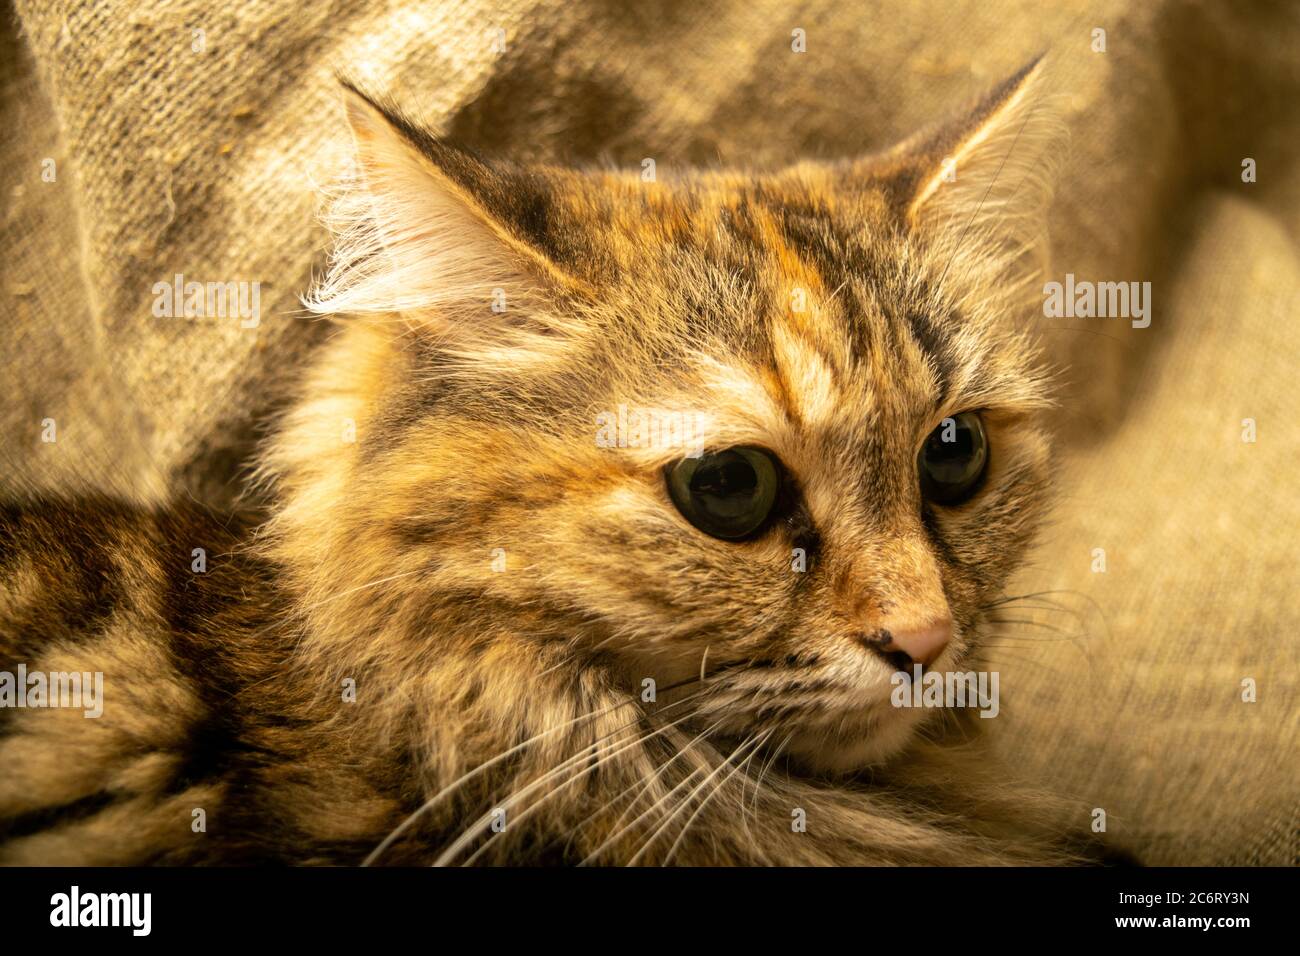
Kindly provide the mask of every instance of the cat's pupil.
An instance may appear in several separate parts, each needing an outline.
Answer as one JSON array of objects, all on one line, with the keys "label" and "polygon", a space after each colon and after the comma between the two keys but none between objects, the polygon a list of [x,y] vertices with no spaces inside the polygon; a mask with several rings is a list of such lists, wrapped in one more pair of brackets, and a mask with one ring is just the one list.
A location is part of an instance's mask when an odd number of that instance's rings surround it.
[{"label": "cat's pupil", "polygon": [[757,488],[758,480],[753,465],[738,457],[715,463],[697,470],[691,481],[691,492],[698,496],[707,496],[710,500],[710,510],[719,515],[737,516],[748,507]]},{"label": "cat's pupil", "polygon": [[932,445],[928,453],[930,473],[936,480],[948,482],[960,481],[964,476],[975,453],[975,441],[973,433],[969,428],[957,428],[952,440],[930,438]]},{"label": "cat's pupil", "polygon": [[941,423],[928,437],[920,453],[918,467],[923,494],[929,501],[944,505],[957,504],[969,498],[977,488],[987,466],[988,454],[988,442],[981,418],[976,412],[963,412]]},{"label": "cat's pupil", "polygon": [[678,510],[695,527],[709,535],[728,540],[736,540],[750,536],[763,527],[775,504],[780,483],[780,472],[773,456],[761,448],[737,447],[682,460],[670,468],[667,473],[669,493]]}]

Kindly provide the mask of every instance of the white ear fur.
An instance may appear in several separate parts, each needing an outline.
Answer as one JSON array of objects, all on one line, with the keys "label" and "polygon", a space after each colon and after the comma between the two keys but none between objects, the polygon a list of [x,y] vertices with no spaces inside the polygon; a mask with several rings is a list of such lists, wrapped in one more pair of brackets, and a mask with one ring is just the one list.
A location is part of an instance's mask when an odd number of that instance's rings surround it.
[{"label": "white ear fur", "polygon": [[976,110],[977,121],[963,128],[948,151],[958,178],[950,182],[945,180],[946,164],[932,171],[930,177],[921,181],[909,209],[914,214],[920,212],[945,186],[947,196],[961,196],[964,190],[980,191],[1001,177],[1002,172],[1024,172],[1037,165],[1039,154],[1050,142],[1058,126],[1044,91],[1046,61],[1039,60],[1020,74],[1012,78]]},{"label": "white ear fur", "polygon": [[1065,130],[1055,99],[1047,94],[1046,61],[1040,60],[1010,79],[976,110],[975,119],[945,144],[944,153],[920,179],[906,213],[913,226],[937,236],[940,242],[965,249],[978,248],[986,254],[995,251],[1013,258],[1045,250],[1047,217]]},{"label": "white ear fur", "polygon": [[451,306],[490,309],[499,288],[514,305],[541,287],[524,251],[485,215],[477,203],[400,135],[377,109],[350,89],[346,95],[346,112],[356,143],[356,167],[350,178],[337,188],[324,217],[335,239],[327,272],[303,301],[307,308],[319,314],[442,311]]}]

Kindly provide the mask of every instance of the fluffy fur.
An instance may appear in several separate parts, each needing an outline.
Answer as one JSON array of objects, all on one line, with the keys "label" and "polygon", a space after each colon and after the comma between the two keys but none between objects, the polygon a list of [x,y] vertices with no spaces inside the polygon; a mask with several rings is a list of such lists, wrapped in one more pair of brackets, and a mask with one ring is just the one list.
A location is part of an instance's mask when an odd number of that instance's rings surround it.
[{"label": "fluffy fur", "polygon": [[[106,665],[108,687],[132,686],[136,708],[108,699],[107,730],[51,724],[50,712],[13,718],[0,752],[6,766],[66,733],[116,740],[79,767],[34,763],[0,790],[5,862],[160,861],[851,864],[1053,862],[1071,858],[1054,834],[1050,804],[1009,785],[979,745],[976,720],[889,707],[889,668],[860,642],[885,616],[949,608],[958,631],[943,664],[956,667],[978,650],[982,623],[1031,536],[1048,487],[1047,378],[1023,332],[1046,200],[1038,67],[1030,65],[961,117],[874,159],[804,164],[768,174],[660,171],[662,179],[486,162],[435,137],[393,108],[348,95],[359,165],[330,213],[337,247],[309,307],[342,320],[262,462],[276,505],[256,534],[183,508],[159,517],[100,502],[89,517],[49,503],[8,516],[6,655],[48,661],[72,644]],[[662,475],[682,449],[599,447],[594,416],[621,406],[691,410],[705,421],[709,448],[759,444],[780,456],[797,489],[781,522],[754,541],[727,543],[704,536],[676,513]],[[106,559],[137,569],[91,626],[74,612],[38,646],[22,644],[20,620],[51,597],[54,579],[23,562],[77,564],[83,526],[121,542]],[[991,434],[992,464],[978,495],[955,509],[924,505],[917,486],[916,451],[944,416],[979,409]],[[189,540],[221,539],[210,573],[185,576]],[[191,807],[209,806],[210,833],[191,832]],[[795,548],[808,555],[805,572],[790,568]]]}]

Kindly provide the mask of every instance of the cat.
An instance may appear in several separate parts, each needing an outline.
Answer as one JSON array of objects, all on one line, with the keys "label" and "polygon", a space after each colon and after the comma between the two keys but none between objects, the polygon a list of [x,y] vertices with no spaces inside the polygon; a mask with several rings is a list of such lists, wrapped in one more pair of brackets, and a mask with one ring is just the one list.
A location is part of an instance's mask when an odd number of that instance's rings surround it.
[{"label": "cat", "polygon": [[[972,712],[891,707],[891,675],[917,667],[950,672],[976,662],[986,615],[1028,547],[1049,495],[1051,379],[1030,336],[1050,192],[1050,121],[1037,60],[999,84],[966,113],[862,160],[804,161],[776,172],[582,170],[485,160],[432,134],[393,105],[348,86],[344,96],[358,163],[329,208],[335,250],[306,305],[338,322],[259,462],[267,509],[219,516],[188,500],[156,509],[92,497],[13,501],[0,517],[0,668],[104,674],[102,718],[63,708],[0,709],[0,861],[9,864],[940,864],[1061,863],[1080,859],[1060,833],[1067,805],[1017,786],[990,756]],[[703,437],[689,449],[653,430],[600,442],[597,423],[630,409],[641,420],[684,415]]]}]

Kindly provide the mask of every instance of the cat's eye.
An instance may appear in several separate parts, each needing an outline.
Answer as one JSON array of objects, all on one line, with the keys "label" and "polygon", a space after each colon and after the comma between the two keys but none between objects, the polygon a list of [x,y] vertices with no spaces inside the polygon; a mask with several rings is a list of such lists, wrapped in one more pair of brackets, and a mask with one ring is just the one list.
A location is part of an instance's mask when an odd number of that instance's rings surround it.
[{"label": "cat's eye", "polygon": [[943,505],[955,505],[967,500],[978,487],[987,467],[989,453],[987,436],[979,413],[967,411],[943,420],[926,439],[918,456],[918,467],[922,493],[932,503]]},{"label": "cat's eye", "polygon": [[682,460],[669,468],[667,475],[668,490],[673,501],[683,516],[698,529],[714,537],[729,540],[739,540],[750,536],[762,528],[776,503],[781,477],[779,465],[771,454],[759,448],[739,446]]}]

